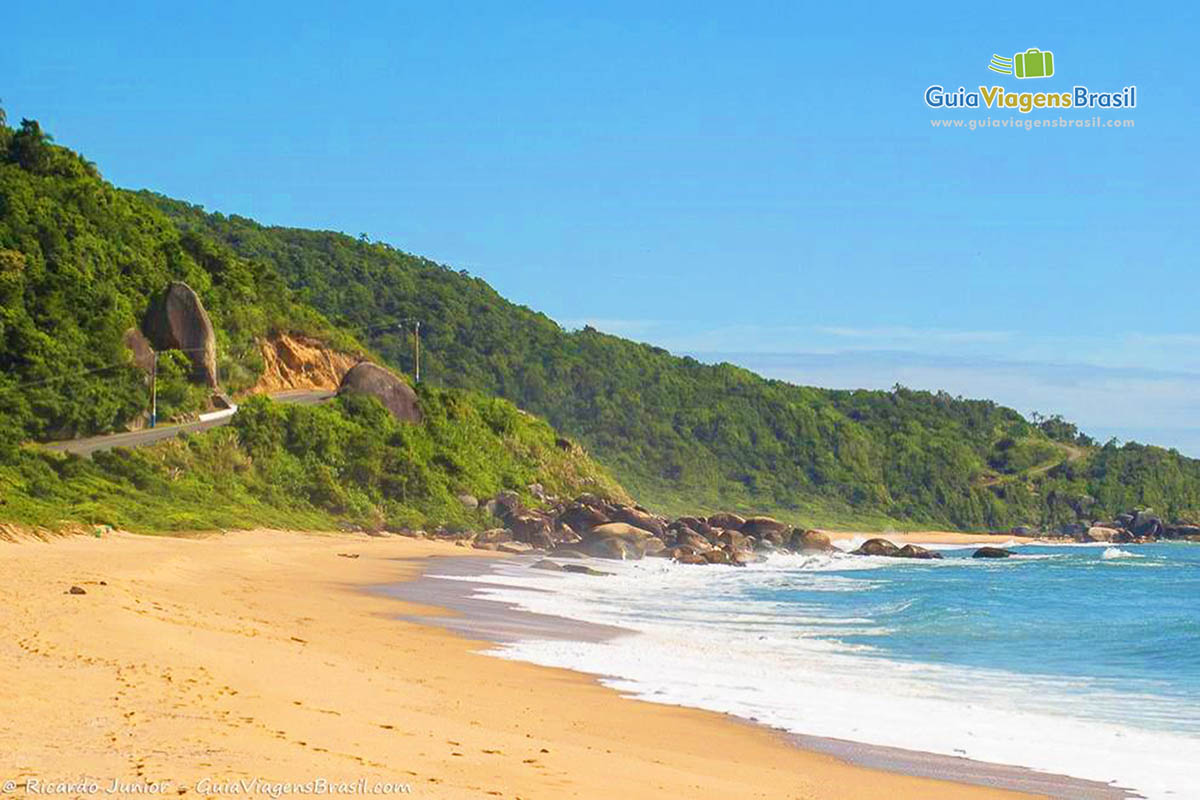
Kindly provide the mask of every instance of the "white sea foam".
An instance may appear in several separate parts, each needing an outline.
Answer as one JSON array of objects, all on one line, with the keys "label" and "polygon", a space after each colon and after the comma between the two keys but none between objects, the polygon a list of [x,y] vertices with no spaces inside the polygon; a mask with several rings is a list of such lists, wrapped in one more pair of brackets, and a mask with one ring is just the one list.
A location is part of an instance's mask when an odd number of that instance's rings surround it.
[{"label": "white sea foam", "polygon": [[[715,566],[702,569],[653,560],[605,565],[617,575],[605,578],[534,571],[515,564],[479,578],[479,595],[511,603],[530,611],[625,627],[638,633],[602,642],[531,640],[496,647],[494,655],[596,674],[606,684],[636,699],[726,712],[801,733],[1023,766],[1131,787],[1150,798],[1180,798],[1200,795],[1194,765],[1200,762],[1200,741],[1180,733],[1127,725],[1095,717],[1096,687],[1089,679],[1070,680],[889,660],[868,644],[848,645],[830,638],[887,633],[875,621],[854,615],[828,616],[828,610],[744,599],[745,587],[800,587],[806,591],[862,591],[870,577],[848,578],[830,571],[868,572],[897,561],[836,555],[828,556],[779,556],[743,569]],[[1140,713],[1157,698],[1103,689],[1108,713],[1123,706]],[[956,560],[958,566],[980,561]]]},{"label": "white sea foam", "polygon": [[1107,547],[1100,556],[1105,560],[1110,560],[1124,558],[1143,558],[1140,554],[1135,553],[1121,549],[1117,547]]}]

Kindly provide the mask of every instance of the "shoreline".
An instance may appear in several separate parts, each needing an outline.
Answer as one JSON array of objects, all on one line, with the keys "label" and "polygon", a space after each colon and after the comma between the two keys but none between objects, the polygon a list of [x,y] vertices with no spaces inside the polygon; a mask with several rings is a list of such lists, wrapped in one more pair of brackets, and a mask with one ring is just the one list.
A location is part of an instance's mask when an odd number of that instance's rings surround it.
[{"label": "shoreline", "polygon": [[[637,636],[634,630],[527,611],[510,602],[474,596],[480,588],[496,587],[512,590],[512,586],[476,580],[464,581],[455,577],[485,577],[505,563],[491,560],[471,561],[434,555],[426,560],[420,576],[400,584],[375,587],[375,591],[412,603],[432,598],[438,607],[454,613],[413,617],[415,621],[440,626],[469,638],[500,644],[536,638],[599,642],[619,636]],[[1069,797],[1079,800],[1121,800],[1138,796],[1134,792],[1104,783],[1012,765],[791,732],[732,715],[724,715],[727,719],[780,734],[801,750],[826,754],[853,765],[913,777],[1040,796]],[[516,557],[504,561],[527,568],[539,557]],[[956,542],[914,538],[909,541],[932,544]],[[607,676],[591,675],[597,682]],[[519,591],[540,591],[524,586]],[[943,534],[970,537],[970,534]]]},{"label": "shoreline", "polygon": [[1024,544],[1051,541],[1037,537],[998,533],[968,533],[948,531],[876,532],[854,532],[817,529],[821,532],[827,534],[833,542],[846,541],[857,539],[883,538],[901,546],[905,544],[926,545],[990,545],[995,546],[1007,543]]},{"label": "shoreline", "polygon": [[414,579],[442,555],[462,565],[490,563],[496,557],[439,542],[351,534],[297,533],[263,530],[183,538],[119,533],[0,544],[0,568],[10,579],[0,586],[0,666],[7,678],[0,692],[0,777],[17,785],[90,776],[105,787],[113,780],[152,782],[204,797],[215,780],[408,782],[414,793],[434,797],[676,797],[703,794],[754,797],[1004,798],[1028,795],[856,766],[830,754],[797,746],[793,737],[716,712],[630,701],[585,674],[485,656],[491,642],[444,630],[457,613],[434,593],[403,600],[381,594],[378,587]]}]

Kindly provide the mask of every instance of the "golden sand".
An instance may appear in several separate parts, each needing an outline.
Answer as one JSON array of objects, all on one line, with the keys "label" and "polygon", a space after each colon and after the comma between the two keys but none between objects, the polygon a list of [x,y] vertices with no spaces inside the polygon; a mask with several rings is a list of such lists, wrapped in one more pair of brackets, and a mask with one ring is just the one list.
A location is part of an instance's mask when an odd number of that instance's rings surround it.
[{"label": "golden sand", "polygon": [[[778,734],[716,714],[631,701],[579,674],[497,659],[478,653],[486,645],[396,617],[423,610],[363,589],[417,574],[423,557],[435,554],[477,555],[449,545],[388,537],[256,531],[192,538],[109,535],[0,545],[0,780],[19,784],[92,778],[104,789],[116,778],[131,786],[157,783],[164,796],[210,796],[233,781],[409,783],[413,796],[439,798],[888,798],[981,798],[1019,795],[864,769],[797,748]],[[87,594],[66,594],[74,584]]]}]

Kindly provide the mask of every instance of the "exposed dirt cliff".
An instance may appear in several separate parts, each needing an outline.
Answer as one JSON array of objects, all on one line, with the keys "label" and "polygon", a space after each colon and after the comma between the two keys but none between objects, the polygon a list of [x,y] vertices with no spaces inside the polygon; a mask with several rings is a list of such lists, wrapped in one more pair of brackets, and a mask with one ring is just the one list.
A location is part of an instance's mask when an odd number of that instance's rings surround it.
[{"label": "exposed dirt cliff", "polygon": [[259,343],[265,366],[263,374],[251,392],[256,393],[276,392],[292,389],[320,389],[337,390],[346,372],[360,360],[357,356],[331,350],[321,341],[300,335],[278,334]]}]

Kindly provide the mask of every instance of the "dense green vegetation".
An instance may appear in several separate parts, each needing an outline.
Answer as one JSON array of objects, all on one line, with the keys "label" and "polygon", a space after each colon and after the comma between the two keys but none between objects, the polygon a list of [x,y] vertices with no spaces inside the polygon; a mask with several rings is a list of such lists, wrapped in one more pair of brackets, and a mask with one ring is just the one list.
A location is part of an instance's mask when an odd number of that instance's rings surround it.
[{"label": "dense green vegetation", "polygon": [[[481,493],[527,484],[531,474],[551,486],[560,467],[572,476],[594,468],[545,460],[551,432],[485,395],[504,397],[583,442],[640,500],[665,512],[723,508],[772,512],[798,522],[832,525],[940,525],[982,529],[1103,517],[1133,506],[1151,506],[1168,518],[1200,517],[1200,463],[1161,448],[1095,443],[1059,417],[1028,419],[997,404],[896,387],[893,391],[832,391],[768,380],[729,364],[706,364],[593,330],[565,331],[546,316],[506,301],[483,281],[380,243],[333,233],[267,227],[155,195],[115,190],[87,160],[53,143],[34,121],[13,129],[0,124],[0,457],[6,504],[0,516],[13,519],[83,518],[139,526],[190,527],[345,516],[380,524],[398,519],[460,521],[464,511],[449,498],[465,487]],[[423,372],[430,384],[469,392],[423,392],[434,413],[422,427],[398,428],[364,408],[288,409],[249,403],[232,429],[132,454],[101,456],[95,462],[38,454],[19,442],[119,429],[146,409],[146,384],[121,340],[170,280],[184,280],[199,292],[217,330],[221,377],[230,391],[252,385],[262,366],[255,338],[284,329],[314,335],[341,349],[358,350],[362,341],[401,370],[411,370],[411,350],[401,320],[423,321]],[[168,413],[197,406],[205,392],[189,383],[181,353],[160,358],[160,399]],[[515,441],[492,424],[501,417],[517,421]],[[542,445],[509,453],[514,442],[535,439]]]},{"label": "dense green vegetation", "polygon": [[1101,448],[1060,417],[1028,419],[994,403],[897,388],[892,391],[831,391],[767,380],[729,364],[710,365],[589,329],[568,332],[544,315],[506,301],[482,280],[378,243],[334,233],[263,226],[243,217],[208,214],[198,207],[145,193],[185,231],[215,236],[244,258],[273,265],[303,299],[363,338],[395,366],[411,368],[409,340],[386,322],[421,319],[424,336],[423,374],[436,383],[477,389],[506,397],[580,439],[642,501],[671,512],[722,507],[772,511],[803,522],[854,524],[935,524],[974,528],[1073,521],[1072,503],[1100,516],[1140,503],[1177,517],[1196,514],[1197,462],[1165,450],[1135,446]]},{"label": "dense green vegetation", "polygon": [[[253,338],[280,328],[313,332],[355,348],[351,338],[335,331],[311,308],[295,301],[281,277],[267,263],[239,258],[228,247],[196,234],[183,234],[155,207],[104,182],[94,164],[65,148],[56,146],[35,121],[24,120],[16,131],[0,124],[0,417],[0,439],[60,438],[119,429],[149,406],[145,375],[134,367],[122,337],[128,329],[138,327],[152,298],[172,280],[184,280],[201,295],[217,331],[220,373],[231,392],[252,384],[263,366]],[[168,387],[166,411],[187,410],[205,397],[176,384]],[[172,361],[167,358],[165,378],[171,379]]]},{"label": "dense green vegetation", "polygon": [[[104,182],[94,165],[52,141],[36,122],[26,120],[14,131],[0,122],[0,460],[0,519],[47,525],[75,521],[149,530],[275,525],[326,526],[343,519],[374,527],[487,522],[456,499],[464,491],[487,497],[507,488],[527,495],[530,483],[541,483],[550,493],[622,495],[621,489],[576,446],[561,447],[553,429],[505,401],[470,392],[421,387],[422,424],[400,424],[374,400],[352,396],[321,407],[278,406],[261,397],[245,402],[230,427],[134,451],[98,452],[93,459],[51,454],[20,442],[109,431],[123,427],[148,408],[148,384],[125,344],[126,332],[139,327],[150,303],[174,280],[185,280],[203,300],[216,330],[220,374],[225,390],[234,391],[252,385],[263,367],[256,339],[278,331],[309,333],[344,351],[362,351],[356,339],[296,297],[269,261],[241,258],[228,246],[200,232],[182,232],[154,205]],[[166,351],[158,358],[158,404],[163,416],[196,408],[208,399],[208,388],[191,382],[190,362],[182,352]]]},{"label": "dense green vegetation", "polygon": [[182,530],[263,526],[328,527],[347,520],[371,529],[414,527],[438,524],[481,527],[495,524],[457,499],[462,492],[486,498],[502,490],[515,490],[532,506],[538,502],[528,494],[530,484],[541,483],[548,493],[571,497],[585,491],[623,499],[623,491],[576,447],[562,447],[551,427],[502,400],[464,391],[422,388],[418,391],[424,419],[420,424],[398,423],[374,397],[350,396],[319,406],[279,405],[261,396],[247,401],[230,426],[136,450],[100,451],[91,459],[26,448],[0,467],[0,518],[55,527],[64,521],[111,525],[133,530]]}]

